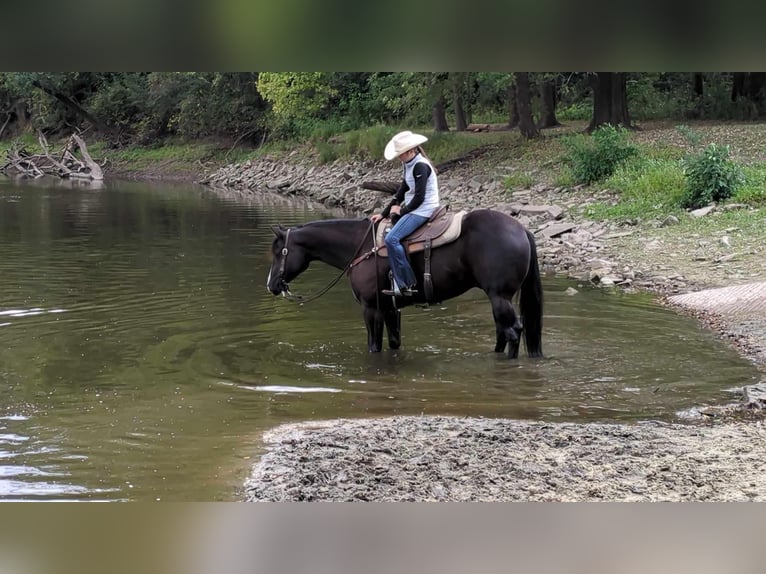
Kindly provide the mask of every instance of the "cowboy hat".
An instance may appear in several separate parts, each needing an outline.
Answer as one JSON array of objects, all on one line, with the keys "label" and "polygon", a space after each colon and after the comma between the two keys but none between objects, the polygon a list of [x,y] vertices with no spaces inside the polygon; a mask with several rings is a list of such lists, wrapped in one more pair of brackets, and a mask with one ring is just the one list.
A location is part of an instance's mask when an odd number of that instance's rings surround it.
[{"label": "cowboy hat", "polygon": [[427,141],[429,139],[422,135],[414,133],[410,131],[404,131],[393,136],[386,146],[384,152],[385,159],[389,161]]}]

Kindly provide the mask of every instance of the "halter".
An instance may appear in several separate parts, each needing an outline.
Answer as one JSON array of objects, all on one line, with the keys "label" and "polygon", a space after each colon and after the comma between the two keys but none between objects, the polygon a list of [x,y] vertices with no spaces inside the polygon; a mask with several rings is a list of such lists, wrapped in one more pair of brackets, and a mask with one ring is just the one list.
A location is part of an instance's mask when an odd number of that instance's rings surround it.
[{"label": "halter", "polygon": [[[346,266],[342,269],[338,276],[334,279],[326,286],[319,291],[309,296],[304,296],[292,294],[289,290],[288,284],[284,279],[284,273],[287,255],[289,251],[287,247],[291,228],[287,228],[284,245],[281,251],[282,255],[282,260],[280,264],[278,280],[288,288],[282,292],[283,296],[289,300],[298,302],[303,304],[317,299],[326,293],[339,282],[343,275],[350,271],[353,266],[357,263],[356,256],[367,238],[367,232],[365,232],[361,242],[355,250]],[[374,246],[374,224],[370,222],[369,232],[372,232]]]}]

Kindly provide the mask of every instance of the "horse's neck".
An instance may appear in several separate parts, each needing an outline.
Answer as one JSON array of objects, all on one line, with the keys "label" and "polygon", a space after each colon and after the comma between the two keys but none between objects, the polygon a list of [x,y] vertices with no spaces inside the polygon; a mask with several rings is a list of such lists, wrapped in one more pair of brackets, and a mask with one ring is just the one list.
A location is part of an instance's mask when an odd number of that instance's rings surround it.
[{"label": "horse's neck", "polygon": [[339,269],[344,269],[357,253],[365,239],[365,235],[369,235],[369,222],[365,220],[334,220],[307,224],[301,228],[301,242],[306,250],[310,253],[312,257]]}]

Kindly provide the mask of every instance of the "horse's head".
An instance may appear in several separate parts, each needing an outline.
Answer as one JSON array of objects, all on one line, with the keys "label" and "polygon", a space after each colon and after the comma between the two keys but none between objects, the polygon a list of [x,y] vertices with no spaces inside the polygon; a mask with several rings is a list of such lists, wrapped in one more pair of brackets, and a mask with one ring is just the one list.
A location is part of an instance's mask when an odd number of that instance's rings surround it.
[{"label": "horse's head", "polygon": [[278,225],[272,227],[275,237],[272,244],[272,263],[267,280],[267,288],[273,295],[284,294],[289,294],[289,282],[306,270],[310,262],[309,254],[299,244],[295,236],[290,233],[295,230]]}]

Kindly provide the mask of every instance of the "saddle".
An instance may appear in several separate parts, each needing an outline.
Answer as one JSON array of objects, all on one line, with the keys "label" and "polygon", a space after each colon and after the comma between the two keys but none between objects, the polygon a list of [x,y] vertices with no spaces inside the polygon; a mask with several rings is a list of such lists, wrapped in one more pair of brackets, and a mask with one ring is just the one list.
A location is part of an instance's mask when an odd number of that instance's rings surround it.
[{"label": "saddle", "polygon": [[[454,213],[449,211],[448,206],[440,206],[426,223],[402,240],[402,244],[405,248],[408,254],[423,251],[427,248],[433,248],[453,242],[460,236],[463,217],[467,214],[465,210]],[[376,231],[375,241],[378,256],[387,257],[387,250],[384,239],[386,234],[392,227],[390,218],[380,222]]]},{"label": "saddle", "polygon": [[[426,301],[432,301],[434,292],[431,271],[431,255],[432,249],[455,241],[460,236],[463,219],[467,212],[463,211],[452,213],[448,211],[448,206],[441,206],[423,225],[402,240],[402,244],[408,254],[424,251],[424,271],[423,282]],[[375,249],[378,256],[387,257],[387,249],[385,245],[385,235],[392,227],[390,219],[380,221],[377,229],[375,239]]]}]

